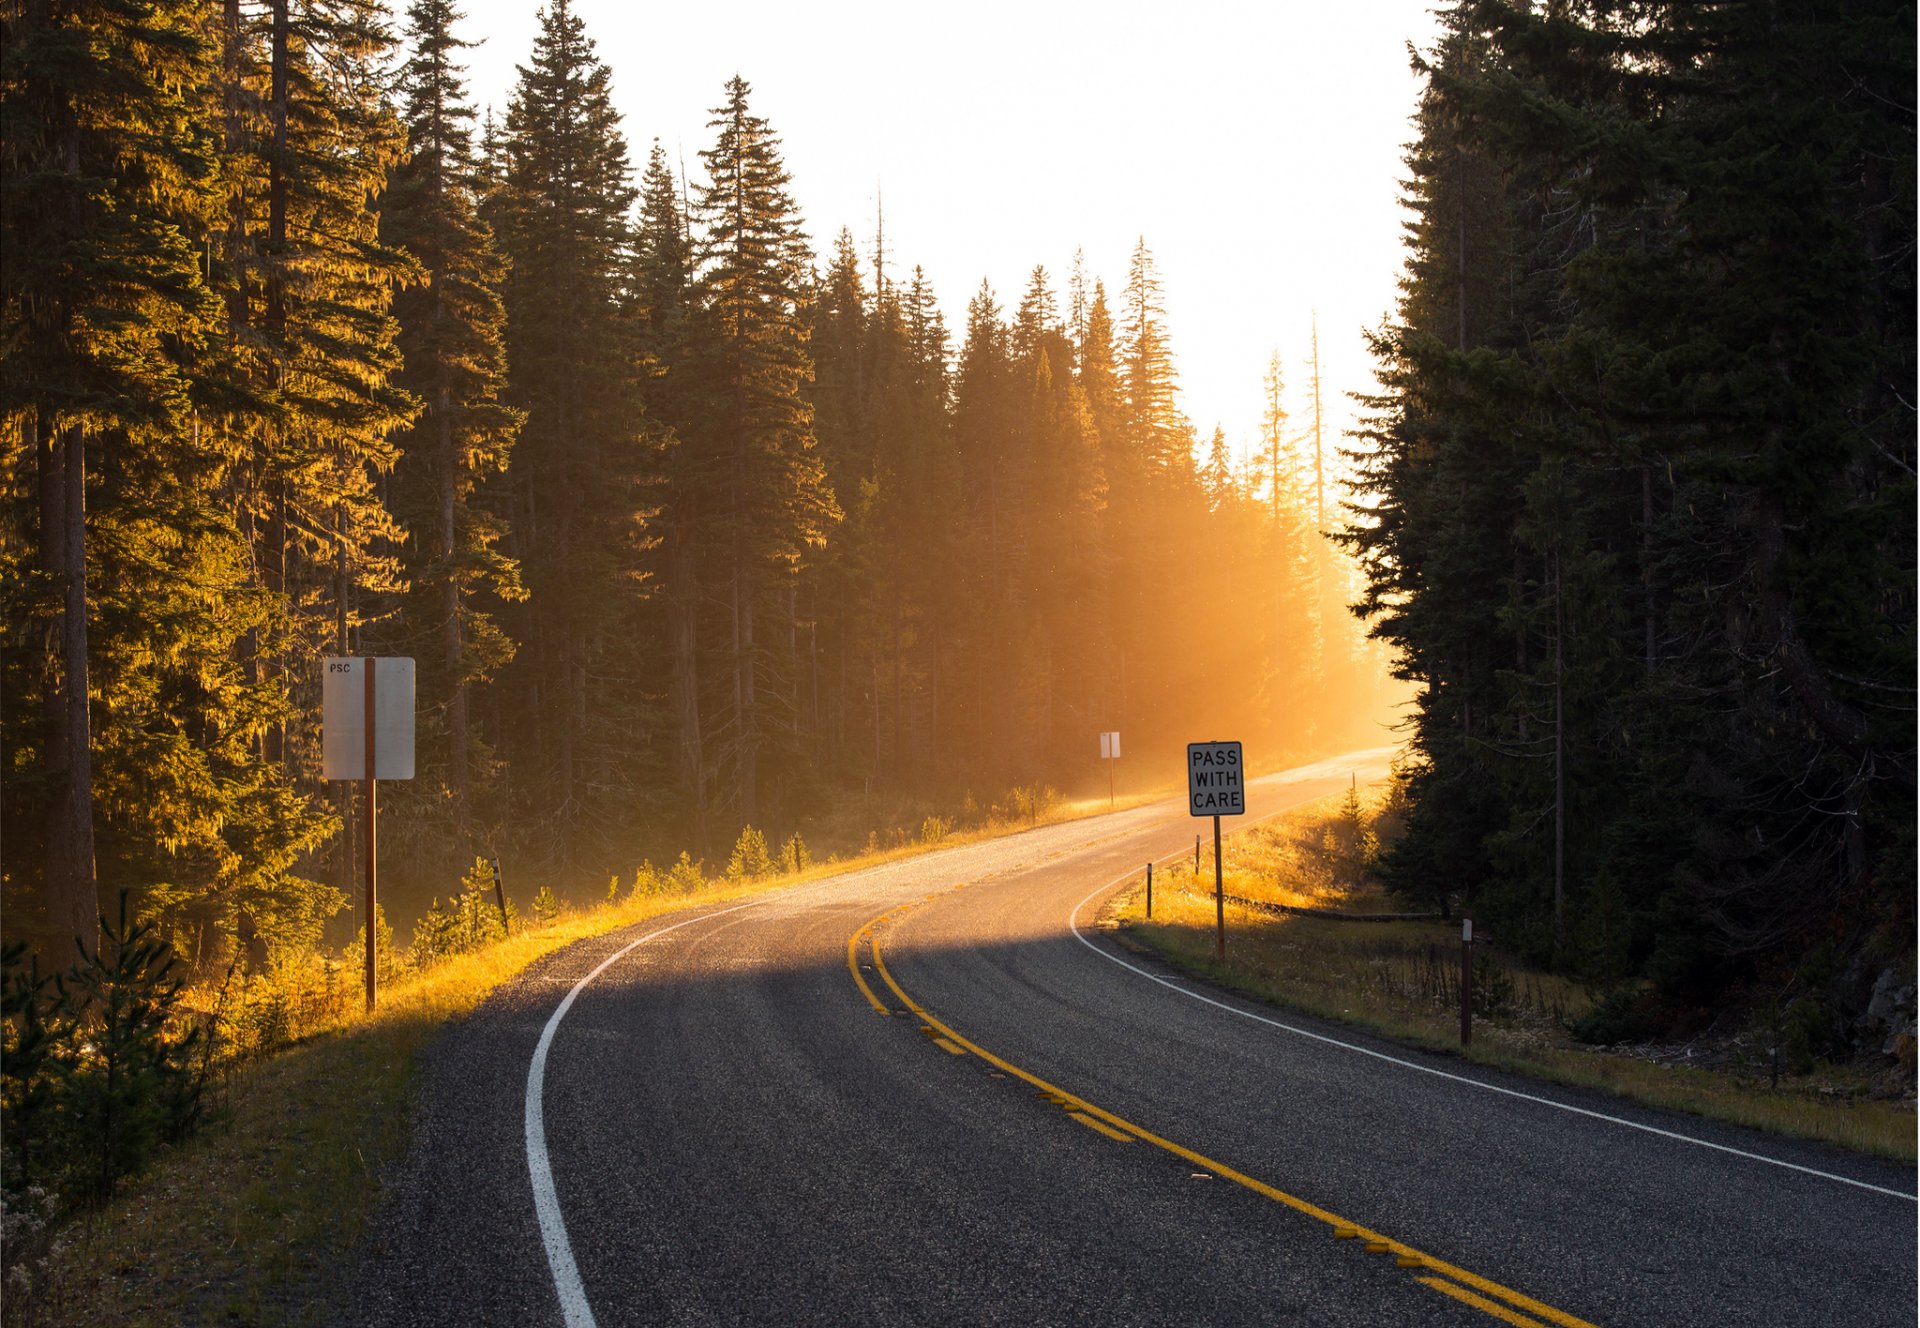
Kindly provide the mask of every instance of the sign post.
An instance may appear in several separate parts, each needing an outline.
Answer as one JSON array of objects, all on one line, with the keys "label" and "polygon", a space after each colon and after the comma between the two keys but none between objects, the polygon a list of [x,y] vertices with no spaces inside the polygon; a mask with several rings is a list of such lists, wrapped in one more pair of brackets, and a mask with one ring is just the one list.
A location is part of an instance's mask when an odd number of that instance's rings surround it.
[{"label": "sign post", "polygon": [[331,657],[322,660],[323,706],[323,779],[362,781],[366,820],[365,899],[365,990],[368,1009],[375,1008],[377,993],[377,780],[414,778],[414,662],[411,658]]},{"label": "sign post", "polygon": [[1473,925],[1470,915],[1463,915],[1462,928],[1461,1011],[1461,1046],[1469,1046],[1471,1038],[1472,1000],[1472,969]]},{"label": "sign post", "polygon": [[377,972],[376,900],[377,896],[377,725],[376,658],[369,657],[364,660],[364,737],[365,749],[363,802],[366,820],[365,837],[366,860],[365,873],[365,934],[364,974],[367,1009],[372,1012],[376,1005]]},{"label": "sign post", "polygon": [[503,926],[503,936],[510,936],[510,923],[504,896],[503,881],[499,859],[497,855],[490,858],[490,868],[496,891],[496,900]]},{"label": "sign post", "polygon": [[1101,750],[1101,758],[1108,764],[1110,789],[1109,804],[1111,810],[1114,804],[1114,762],[1120,757],[1120,735],[1118,731],[1103,731],[1100,736]]},{"label": "sign post", "polygon": [[[1224,901],[1221,818],[1225,815],[1244,815],[1246,810],[1244,769],[1242,745],[1239,741],[1189,743],[1188,757],[1190,815],[1213,817],[1216,888],[1216,958],[1223,961],[1225,956]],[[1198,843],[1196,839],[1196,868],[1198,863]]]}]

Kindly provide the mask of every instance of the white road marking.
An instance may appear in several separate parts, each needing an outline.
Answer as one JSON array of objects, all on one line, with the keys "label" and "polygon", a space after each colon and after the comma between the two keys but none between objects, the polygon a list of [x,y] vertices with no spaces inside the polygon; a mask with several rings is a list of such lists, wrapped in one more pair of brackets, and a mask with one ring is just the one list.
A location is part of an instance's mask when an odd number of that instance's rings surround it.
[{"label": "white road marking", "polygon": [[[1468,1086],[1605,1122],[1909,1201],[1920,1201],[1920,1195],[1896,1190],[1633,1121],[1444,1071],[1282,1022],[1186,988],[1126,960],[1097,945],[1079,929],[1078,914],[1092,900],[1134,879],[1131,872],[1089,893],[1072,910],[1067,921],[1076,939],[1096,954],[1137,975],[1178,994],[1250,1020],[1307,1039]],[[1184,851],[1167,860],[1184,857]]]},{"label": "white road marking", "polygon": [[545,1132],[543,1098],[547,1058],[558,1027],[582,991],[604,971],[643,943],[690,925],[754,907],[785,900],[834,885],[842,885],[869,873],[863,872],[850,877],[832,878],[813,886],[766,895],[730,907],[690,917],[637,938],[615,951],[573,985],[546,1022],[529,1066],[524,1109],[526,1150],[537,1218],[566,1328],[595,1328],[596,1322],[571,1248],[552,1173]]},{"label": "white road marking", "polygon": [[[553,1176],[544,1123],[544,1082],[548,1055],[559,1025],[583,990],[608,968],[642,944],[687,926],[763,905],[787,901],[818,891],[905,873],[926,864],[925,856],[898,862],[884,863],[801,887],[769,893],[732,906],[696,915],[648,933],[617,949],[571,987],[546,1022],[531,1060],[526,1086],[524,1112],[526,1152],[537,1218],[566,1328],[596,1328],[596,1323],[572,1249]],[[1081,820],[1051,825],[1048,829],[1085,825]],[[983,843],[1005,843],[1008,837]],[[976,847],[962,844],[955,851]]]}]

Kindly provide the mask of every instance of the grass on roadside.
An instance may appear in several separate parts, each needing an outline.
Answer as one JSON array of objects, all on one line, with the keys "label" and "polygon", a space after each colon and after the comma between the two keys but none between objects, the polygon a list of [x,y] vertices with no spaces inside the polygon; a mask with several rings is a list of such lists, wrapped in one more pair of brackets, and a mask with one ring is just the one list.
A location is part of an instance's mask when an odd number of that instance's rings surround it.
[{"label": "grass on roadside", "polygon": [[492,990],[532,963],[571,942],[676,909],[716,903],[754,891],[755,885],[717,885],[696,896],[645,898],[574,915],[452,959],[384,992],[377,1012],[230,1071],[221,1091],[224,1117],[123,1185],[116,1198],[63,1231],[29,1295],[8,1297],[8,1324],[167,1325],[195,1322],[294,1323],[323,1321],[331,1307],[317,1298],[303,1304],[326,1270],[344,1265],[371,1212],[381,1170],[404,1153],[417,1056],[437,1030],[474,1010]]},{"label": "grass on roadside", "polygon": [[710,906],[952,846],[1106,812],[1106,801],[1070,803],[1044,795],[1019,808],[1019,820],[991,816],[970,828],[925,824],[914,837],[896,836],[855,857],[814,863],[799,871],[742,880],[706,879],[689,891],[636,892],[440,961],[382,987],[380,1008],[370,1017],[357,1008],[358,965],[334,960],[322,986],[310,982],[284,999],[298,1040],[227,1068],[217,1091],[221,1118],[122,1185],[115,1199],[58,1230],[49,1255],[22,1270],[32,1281],[10,1288],[0,1314],[7,1325],[112,1325],[130,1328],[200,1322],[322,1323],[336,1307],[324,1298],[327,1277],[346,1266],[377,1200],[380,1173],[404,1154],[419,1054],[440,1028],[471,1013],[496,987],[562,946],[676,910]]},{"label": "grass on roadside", "polygon": [[[1866,1076],[1826,1065],[1770,1088],[1766,1078],[1651,1059],[1576,1043],[1565,1031],[1565,1021],[1590,1009],[1591,997],[1580,985],[1554,975],[1527,971],[1495,952],[1495,968],[1475,978],[1505,985],[1502,1013],[1476,1015],[1471,1048],[1459,1048],[1459,923],[1436,921],[1353,922],[1306,916],[1280,916],[1228,905],[1226,963],[1217,963],[1210,864],[1196,881],[1176,867],[1156,882],[1153,920],[1144,917],[1144,892],[1137,888],[1116,900],[1108,913],[1123,940],[1217,983],[1265,1001],[1531,1077],[1608,1092],[1626,1099],[1911,1162],[1916,1158],[1915,1114],[1910,1104],[1863,1098]],[[1247,897],[1362,912],[1388,911],[1383,900],[1330,888],[1303,890],[1277,883],[1271,875],[1272,840],[1302,837],[1297,825],[1258,832],[1261,839],[1235,868],[1236,846],[1228,844],[1227,891]],[[1324,804],[1305,815],[1326,816]]]}]

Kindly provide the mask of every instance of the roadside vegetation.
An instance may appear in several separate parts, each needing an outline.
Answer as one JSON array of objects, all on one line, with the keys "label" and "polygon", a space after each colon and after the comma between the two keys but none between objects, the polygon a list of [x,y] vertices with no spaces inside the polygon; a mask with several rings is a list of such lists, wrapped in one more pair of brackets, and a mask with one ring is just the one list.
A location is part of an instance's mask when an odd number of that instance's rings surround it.
[{"label": "roadside vegetation", "polygon": [[611,878],[593,903],[564,902],[546,883],[500,905],[489,861],[477,858],[448,896],[433,899],[401,945],[382,914],[376,924],[380,1005],[367,1013],[362,982],[364,931],[346,949],[278,952],[256,967],[241,959],[223,972],[191,978],[148,921],[108,920],[100,950],[62,974],[42,975],[20,946],[7,952],[4,1064],[4,1283],[0,1320],[10,1325],[324,1322],[330,1309],[321,1275],[349,1258],[378,1197],[381,1172],[403,1156],[418,1056],[438,1030],[470,1013],[498,986],[562,946],[681,909],[705,907],[924,852],[1106,810],[1105,800],[1077,804],[1038,784],[1011,789],[983,804],[969,797],[950,815],[898,804],[876,830],[855,831],[851,819],[823,827],[831,842],[861,846],[816,856],[799,834],[773,845],[756,828],[744,828],[724,863],[710,865],[687,854]]},{"label": "roadside vegetation", "polygon": [[1824,1027],[1832,1013],[1821,1006],[1755,1002],[1702,1016],[1686,1038],[1620,1038],[1610,1014],[1636,997],[1636,987],[1593,985],[1528,965],[1495,934],[1476,928],[1472,1046],[1459,1046],[1461,942],[1458,918],[1404,916],[1411,905],[1381,888],[1370,868],[1405,825],[1406,804],[1401,784],[1391,782],[1305,807],[1225,841],[1227,961],[1216,962],[1211,847],[1195,873],[1189,860],[1156,874],[1153,919],[1146,919],[1144,883],[1116,899],[1109,912],[1122,940],[1221,984],[1279,1005],[1520,1074],[1605,1091],[1630,1100],[1911,1161],[1916,1157],[1913,1038],[1890,1038],[1890,1052],[1832,1054],[1847,1042]]}]

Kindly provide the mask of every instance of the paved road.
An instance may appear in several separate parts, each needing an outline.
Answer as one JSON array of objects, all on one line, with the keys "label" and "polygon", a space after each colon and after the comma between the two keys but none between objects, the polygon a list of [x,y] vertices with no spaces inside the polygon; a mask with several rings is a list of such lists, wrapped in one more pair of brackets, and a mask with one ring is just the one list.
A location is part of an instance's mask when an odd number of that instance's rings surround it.
[{"label": "paved road", "polygon": [[[1191,843],[1195,825],[1177,802],[965,846],[726,909],[680,915],[568,948],[502,990],[432,1052],[411,1152],[378,1218],[344,1318],[382,1324],[1126,1323],[1432,1325],[1889,1325],[1913,1323],[1916,1286],[1914,1170],[1490,1073],[1215,993],[1112,945],[1093,924],[1102,888]],[[1255,782],[1254,819],[1377,774],[1387,753],[1371,751]]]}]

